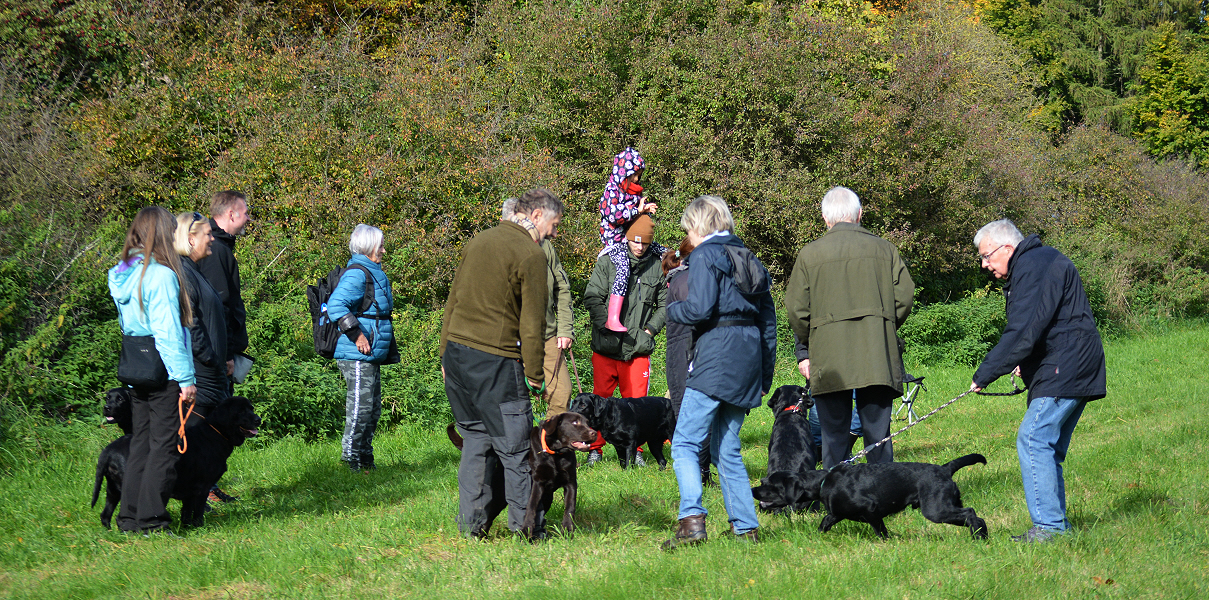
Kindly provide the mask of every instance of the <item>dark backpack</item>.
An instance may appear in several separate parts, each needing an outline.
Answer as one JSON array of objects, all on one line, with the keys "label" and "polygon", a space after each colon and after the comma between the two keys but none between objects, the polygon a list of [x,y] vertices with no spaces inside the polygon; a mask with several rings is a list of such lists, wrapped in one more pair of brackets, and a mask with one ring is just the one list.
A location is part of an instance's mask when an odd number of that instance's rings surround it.
[{"label": "dark backpack", "polygon": [[767,270],[751,250],[745,247],[728,245],[722,245],[733,265],[733,277],[736,287],[740,293],[748,296],[762,294],[768,292],[771,286],[771,278]]},{"label": "dark backpack", "polygon": [[314,348],[316,353],[325,358],[333,358],[337,343],[342,334],[334,321],[327,317],[327,303],[344,273],[351,269],[360,269],[366,276],[365,291],[359,310],[353,314],[360,316],[374,303],[373,277],[364,266],[355,265],[347,268],[334,268],[326,276],[319,279],[315,285],[307,285],[306,294],[313,327]]}]

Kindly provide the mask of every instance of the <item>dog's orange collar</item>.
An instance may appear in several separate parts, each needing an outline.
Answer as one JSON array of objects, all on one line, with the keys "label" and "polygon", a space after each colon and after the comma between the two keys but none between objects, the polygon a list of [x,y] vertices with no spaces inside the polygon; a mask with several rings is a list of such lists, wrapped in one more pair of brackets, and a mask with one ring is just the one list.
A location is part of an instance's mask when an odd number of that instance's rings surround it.
[{"label": "dog's orange collar", "polygon": [[799,402],[791,406],[784,408],[783,412],[801,412],[801,400]]},{"label": "dog's orange collar", "polygon": [[555,452],[549,448],[546,442],[546,430],[543,428],[541,428],[540,439],[542,449],[545,453],[553,455]]}]

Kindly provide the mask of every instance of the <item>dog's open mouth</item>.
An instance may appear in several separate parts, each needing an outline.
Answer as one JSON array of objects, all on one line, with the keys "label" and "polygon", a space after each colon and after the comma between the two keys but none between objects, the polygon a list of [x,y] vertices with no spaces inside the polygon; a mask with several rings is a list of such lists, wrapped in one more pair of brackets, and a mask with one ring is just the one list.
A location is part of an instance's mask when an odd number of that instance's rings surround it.
[{"label": "dog's open mouth", "polygon": [[104,417],[107,423],[114,423],[116,422],[116,418],[112,416],[106,416]]},{"label": "dog's open mouth", "polygon": [[580,451],[587,452],[590,446],[590,442],[572,441],[570,444],[573,449]]},{"label": "dog's open mouth", "polygon": [[258,435],[258,429],[252,428],[252,429],[240,427],[240,429],[246,437],[253,437]]}]

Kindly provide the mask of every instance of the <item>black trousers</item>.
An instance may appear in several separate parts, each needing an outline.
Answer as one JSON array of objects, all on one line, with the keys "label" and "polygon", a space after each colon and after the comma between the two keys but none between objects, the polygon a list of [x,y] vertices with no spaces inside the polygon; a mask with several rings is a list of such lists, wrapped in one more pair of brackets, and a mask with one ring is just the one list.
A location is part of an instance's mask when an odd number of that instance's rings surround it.
[{"label": "black trousers", "polygon": [[[814,396],[822,435],[822,465],[824,469],[829,469],[844,460],[849,447],[849,434],[853,404],[853,389]],[[889,435],[893,400],[898,394],[891,388],[884,386],[872,386],[855,390],[855,401],[862,428],[865,446],[877,443]],[[865,458],[868,463],[878,463],[893,462],[892,440],[868,453]]]},{"label": "black trousers", "polygon": [[462,533],[480,537],[487,534],[495,518],[507,505],[509,528],[515,532],[522,529],[531,488],[529,453],[529,438],[533,425],[532,409],[525,386],[523,369],[519,360],[497,356],[448,341],[442,360],[447,396],[461,436],[464,441],[458,473],[459,509],[456,521]]},{"label": "black trousers", "polygon": [[159,389],[133,388],[132,407],[133,426],[130,450],[123,483],[121,504],[117,520],[119,531],[143,531],[168,528],[172,520],[166,508],[176,477],[178,431],[179,425],[178,402],[181,387],[174,381],[170,381],[165,387]]}]

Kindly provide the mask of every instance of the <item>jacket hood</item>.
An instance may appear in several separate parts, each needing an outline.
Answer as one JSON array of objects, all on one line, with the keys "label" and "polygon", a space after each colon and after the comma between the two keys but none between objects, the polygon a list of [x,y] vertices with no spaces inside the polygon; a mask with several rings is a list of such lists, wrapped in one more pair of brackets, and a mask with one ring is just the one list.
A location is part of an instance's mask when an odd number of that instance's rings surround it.
[{"label": "jacket hood", "polygon": [[640,170],[644,169],[645,161],[636,149],[628,146],[625,150],[618,154],[613,159],[613,164],[608,184],[617,185],[626,178]]},{"label": "jacket hood", "polygon": [[[119,305],[125,305],[136,301],[136,295],[138,291],[138,283],[139,275],[143,270],[143,254],[136,254],[108,270],[108,285],[112,296]],[[150,264],[156,264],[156,260],[152,259]]]}]

